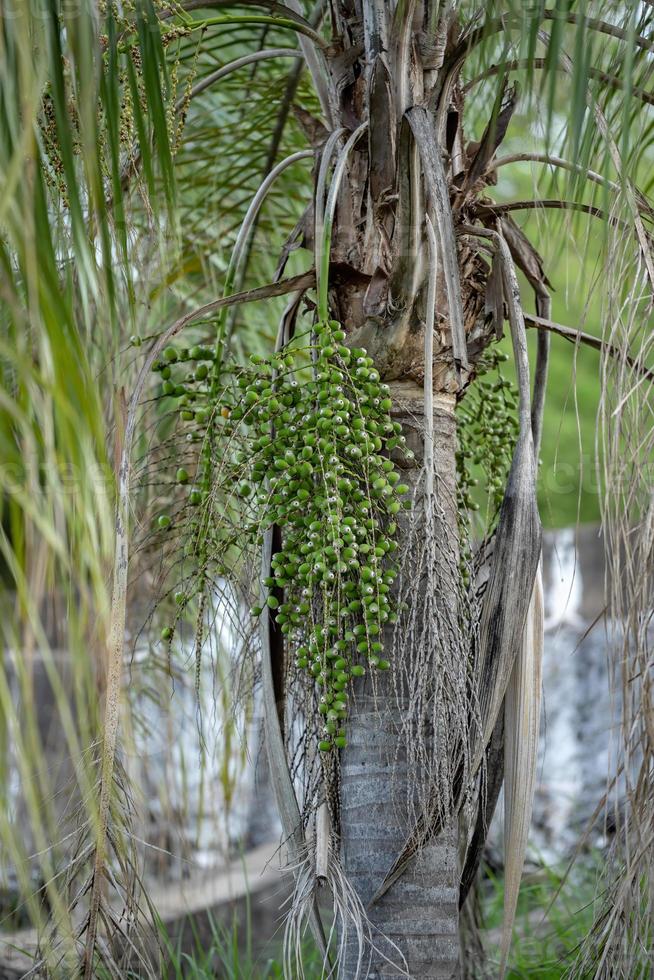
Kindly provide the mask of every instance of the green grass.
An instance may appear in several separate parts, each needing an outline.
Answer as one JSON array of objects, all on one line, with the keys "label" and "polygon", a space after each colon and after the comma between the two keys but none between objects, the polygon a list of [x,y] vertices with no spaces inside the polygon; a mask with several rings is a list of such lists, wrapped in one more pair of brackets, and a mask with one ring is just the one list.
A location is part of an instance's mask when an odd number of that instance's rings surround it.
[{"label": "green grass", "polygon": [[[205,946],[196,928],[193,932],[193,948],[189,951],[182,950],[180,942],[166,934],[165,929],[161,926],[161,940],[167,966],[165,977],[170,980],[272,980],[284,978],[281,958],[281,938],[265,950],[256,949],[248,906],[244,922],[240,923],[235,918],[229,927],[209,915],[210,941]],[[320,956],[311,942],[307,941],[302,955],[307,980],[317,980],[321,977]]]},{"label": "green grass", "polygon": [[[596,910],[596,878],[603,857],[597,852],[578,861],[569,876],[565,875],[566,867],[543,867],[524,877],[519,899],[513,943],[506,976],[512,980],[561,980],[573,964],[578,946],[590,930]],[[210,942],[204,946],[196,930],[193,950],[182,951],[178,942],[162,930],[162,941],[168,966],[167,980],[270,980],[283,977],[281,958],[281,939],[262,952],[254,949],[252,925],[247,911],[245,923],[234,920],[230,927],[210,918]],[[495,975],[498,961],[503,909],[503,877],[488,872],[480,884],[480,903],[483,925],[481,936],[487,960],[475,966],[472,976],[487,977]],[[322,980],[320,956],[308,937],[302,953],[306,980]]]},{"label": "green grass", "polygon": [[[524,877],[520,893],[513,942],[508,964],[507,977],[518,980],[559,980],[573,964],[578,946],[591,929],[596,909],[595,887],[597,871],[603,858],[598,853],[577,862],[569,877],[565,877],[564,869],[544,867]],[[481,905],[485,928],[482,935],[488,958],[487,968],[496,966],[499,960],[499,940],[501,932],[503,904],[503,880],[489,874],[481,886]]]}]

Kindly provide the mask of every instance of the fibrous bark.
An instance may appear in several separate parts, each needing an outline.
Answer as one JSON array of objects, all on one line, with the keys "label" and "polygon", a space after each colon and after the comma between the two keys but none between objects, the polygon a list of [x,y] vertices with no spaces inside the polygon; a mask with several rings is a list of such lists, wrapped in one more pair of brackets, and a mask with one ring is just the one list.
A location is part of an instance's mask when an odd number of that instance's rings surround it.
[{"label": "fibrous bark", "polygon": [[[434,731],[415,731],[415,726],[424,725],[423,706],[416,703],[402,670],[410,665],[394,664],[392,672],[365,681],[357,692],[350,723],[348,748],[344,752],[341,765],[341,856],[345,872],[367,908],[371,925],[370,944],[363,952],[363,977],[419,977],[425,980],[457,976],[459,958],[458,929],[458,885],[457,830],[453,823],[436,839],[423,846],[404,873],[380,900],[369,905],[396,857],[411,836],[419,803],[420,785],[431,783],[431,772],[416,772],[412,763],[416,757],[406,742],[410,732],[433,745]],[[434,466],[438,521],[434,543],[450,555],[447,561],[435,554],[427,557],[441,571],[440,603],[451,603],[457,591],[452,577],[456,569],[455,451],[456,433],[452,398],[439,398],[434,413]],[[413,517],[405,519],[406,526],[423,507],[422,452],[423,406],[419,390],[414,386],[412,400],[395,399],[408,443],[416,453],[416,465],[405,474],[415,492]],[[343,978],[356,977],[360,947],[353,933],[342,966]],[[423,560],[414,571],[414,602],[424,605],[426,577]],[[405,568],[411,576],[410,555]],[[448,746],[453,755],[455,744]]]}]

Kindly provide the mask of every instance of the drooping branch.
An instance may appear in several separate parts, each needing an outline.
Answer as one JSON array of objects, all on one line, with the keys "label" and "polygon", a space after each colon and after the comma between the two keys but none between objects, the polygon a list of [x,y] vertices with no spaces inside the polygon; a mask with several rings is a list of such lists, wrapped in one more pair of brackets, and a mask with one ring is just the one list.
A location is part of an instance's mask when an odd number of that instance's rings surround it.
[{"label": "drooping branch", "polygon": [[499,980],[504,978],[510,949],[532,815],[536,776],[542,695],[542,663],[544,639],[544,608],[541,566],[539,562],[535,578],[520,649],[516,658],[506,691],[504,709],[504,739],[505,799],[504,842],[505,871],[504,882],[504,908],[500,959]]},{"label": "drooping branch", "polygon": [[[594,335],[552,320],[549,316],[544,315],[544,309],[541,302],[536,305],[541,307],[540,313],[534,314],[523,311],[523,315],[526,328],[537,329],[541,333],[553,333],[572,343],[587,346],[599,352],[626,363],[636,372],[650,381],[654,381],[654,368],[650,368],[628,352],[617,346],[609,343]],[[469,226],[460,226],[456,231],[462,235],[475,235],[483,230]]]},{"label": "drooping branch", "polygon": [[509,164],[521,162],[533,162],[545,164],[579,174],[591,181],[615,191],[619,191],[619,185],[598,173],[553,154],[530,152],[519,152],[494,159],[489,162],[486,168],[486,174]]},{"label": "drooping branch", "polygon": [[[525,58],[499,62],[488,67],[468,81],[463,88],[463,95],[467,94],[473,87],[486,78],[515,71],[532,69],[539,70],[552,67],[545,58]],[[625,87],[624,81],[616,76],[589,66],[588,71],[589,76],[619,89]],[[629,90],[629,94],[647,104],[654,105],[654,96],[641,87],[635,86]],[[563,71],[563,67],[557,69]]]},{"label": "drooping branch", "polygon": [[562,20],[571,25],[582,26],[590,30],[607,35],[636,46],[645,51],[654,52],[654,42],[649,38],[626,31],[619,27],[601,19],[588,17],[571,13],[564,14],[559,10],[544,10],[542,15],[544,20],[557,21]]},{"label": "drooping branch", "polygon": [[271,49],[261,49],[233,60],[207,75],[193,85],[189,93],[182,96],[176,102],[175,109],[177,113],[187,104],[189,99],[193,99],[236,70],[262,60],[277,58],[287,58],[301,59],[301,51],[293,48],[275,48]]},{"label": "drooping branch", "polygon": [[[504,156],[491,161],[486,169],[487,173],[509,164],[520,162],[535,162],[549,165],[579,174],[592,182],[607,188],[616,193],[620,192],[620,185],[606,177],[581,165],[552,154],[522,152]],[[635,195],[640,213],[649,217],[654,217],[654,210],[643,194],[634,188]]]},{"label": "drooping branch", "polygon": [[[292,31],[303,34],[315,44],[321,50],[328,48],[327,42],[309,25],[305,23],[300,23],[287,17],[280,18],[270,17],[263,15],[228,15],[196,20],[192,19],[186,22],[186,26],[191,30],[195,30],[203,32],[209,28],[239,24],[267,25]],[[287,8],[287,13],[291,12]]]},{"label": "drooping branch", "polygon": [[[332,109],[330,100],[325,61],[321,54],[312,44],[306,36],[300,34],[299,42],[310,75],[327,125],[332,126]],[[323,14],[323,3],[318,0],[309,17],[309,22],[312,27],[316,27],[320,24]],[[301,6],[298,0],[288,0],[288,8],[301,15]]]},{"label": "drooping branch", "polygon": [[[251,6],[267,9],[278,16],[254,19],[255,15],[251,15],[245,18],[241,17],[241,23],[244,19],[249,22],[268,23],[272,26],[278,26],[291,28],[303,33],[322,49],[328,48],[328,44],[315,30],[308,20],[286,5],[275,0],[239,0],[238,6],[230,0],[188,0],[184,2],[158,14],[160,21],[179,16],[180,11],[186,12],[216,8]],[[236,18],[232,15],[231,22],[236,22]],[[195,26],[192,20],[190,26]]]},{"label": "drooping branch", "polygon": [[[534,291],[537,315],[549,318],[551,308],[550,291],[552,287],[546,274],[542,258],[522,229],[507,214],[502,221],[502,232],[516,266],[525,276]],[[542,331],[538,337],[534,386],[531,405],[531,422],[535,459],[538,460],[545,404],[545,394],[549,361],[550,335]]]},{"label": "drooping branch", "polygon": [[601,209],[595,206],[578,202],[560,199],[531,199],[488,204],[476,204],[475,209],[480,216],[499,216],[513,211],[545,209],[568,210],[588,214],[608,223],[617,223],[616,219],[610,217]]},{"label": "drooping branch", "polygon": [[[301,52],[296,53],[297,60],[288,75],[273,129],[262,172],[262,178],[266,179],[275,164],[285,130],[305,65],[308,69],[324,115],[328,123],[332,120],[328,88],[326,82],[324,60],[303,34],[298,36]],[[259,218],[257,213],[245,250],[239,273],[234,281],[236,291],[242,289],[249,264],[253,239]],[[309,23],[316,28],[322,20],[323,6],[320,0],[314,6],[309,17]],[[235,306],[229,312],[227,323],[227,334],[232,332],[237,310]],[[289,0],[290,8],[300,13],[298,0]]]},{"label": "drooping branch", "polygon": [[[459,894],[459,908],[463,907],[481,862],[489,828],[496,808],[505,773],[505,716],[501,711],[486,751],[484,780],[480,785],[476,817],[472,835],[466,852]],[[516,226],[507,240],[513,259],[534,288],[537,312],[548,317],[551,305],[549,290],[550,284],[545,273],[541,258],[529,241]],[[546,331],[539,331],[531,408],[531,423],[534,446],[534,458],[538,460],[544,413],[550,349],[550,334]],[[503,230],[505,234],[511,229],[510,219],[503,221]],[[523,314],[526,322],[528,314]]]},{"label": "drooping branch", "polygon": [[565,339],[574,344],[583,344],[611,357],[626,362],[633,370],[654,383],[654,370],[641,363],[639,360],[615,345],[608,343],[593,335],[569,326],[553,321],[546,317],[525,313],[524,316],[527,327],[553,333]]},{"label": "drooping branch", "polygon": [[316,185],[314,208],[314,236],[315,258],[316,267],[320,268],[324,224],[325,202],[328,172],[337,143],[348,133],[344,127],[339,127],[330,134],[322,150]]},{"label": "drooping branch", "polygon": [[[225,277],[224,296],[229,295],[234,283],[237,281],[245,260],[263,202],[277,179],[287,168],[295,163],[305,159],[313,158],[313,151],[309,150],[296,152],[278,163],[270,172],[261,184],[253,198],[241,225],[234,245]],[[229,343],[232,325],[226,330],[225,341]]]}]

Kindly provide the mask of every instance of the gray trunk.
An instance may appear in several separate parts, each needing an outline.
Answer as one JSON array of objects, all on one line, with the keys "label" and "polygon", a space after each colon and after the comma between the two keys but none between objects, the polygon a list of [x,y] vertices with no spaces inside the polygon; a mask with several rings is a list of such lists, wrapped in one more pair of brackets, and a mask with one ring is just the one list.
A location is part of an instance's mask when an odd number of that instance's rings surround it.
[{"label": "gray trunk", "polygon": [[[402,696],[401,671],[396,663],[386,674],[375,673],[374,684],[367,676],[353,699],[348,726],[348,748],[342,752],[341,779],[341,841],[343,868],[366,907],[407,840],[414,813],[408,800],[415,801],[421,773],[407,770],[406,754],[401,747],[402,711],[408,710]],[[430,980],[459,976],[458,905],[459,882],[457,833],[454,824],[434,841],[426,845],[395,884],[368,912],[373,928],[373,948],[366,948],[360,977],[389,979],[403,977]],[[451,398],[440,397],[434,416],[434,453],[435,485],[444,524],[438,535],[439,545],[451,549],[456,546],[455,469],[456,431]],[[413,397],[409,400],[395,392],[396,415],[403,424],[408,443],[416,455],[416,466],[406,472],[406,482],[417,484],[422,458],[423,405],[419,389],[413,385]],[[341,975],[344,980],[353,980],[357,975],[358,942],[353,932],[347,936],[346,953]],[[438,562],[443,569],[440,593],[446,603],[454,602],[454,582],[448,580],[453,562]],[[415,602],[421,602],[422,584],[416,581]]]}]

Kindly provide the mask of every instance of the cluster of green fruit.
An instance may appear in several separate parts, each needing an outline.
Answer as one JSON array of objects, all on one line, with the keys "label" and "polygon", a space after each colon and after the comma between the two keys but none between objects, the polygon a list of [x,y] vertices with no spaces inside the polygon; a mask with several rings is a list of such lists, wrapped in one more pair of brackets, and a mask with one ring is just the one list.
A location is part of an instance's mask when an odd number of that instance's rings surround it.
[{"label": "cluster of green fruit", "polygon": [[[203,397],[205,393],[202,387],[196,389],[195,382],[203,383],[209,378],[216,353],[210,348],[197,345],[190,348],[177,348],[171,345],[164,348],[161,359],[153,364],[153,371],[159,373],[162,382],[161,395],[177,397],[183,420],[205,422],[209,415],[209,407]],[[183,381],[177,380],[172,376],[176,363],[188,363],[189,367],[185,372]],[[194,362],[197,366],[192,368]]]},{"label": "cluster of green fruit", "polygon": [[[163,350],[161,360],[154,363],[152,370],[160,375],[162,381],[161,396],[175,398],[181,421],[196,424],[187,434],[187,439],[191,442],[201,441],[216,412],[211,395],[211,384],[216,353],[210,348],[198,345],[179,349],[171,345]],[[197,485],[189,487],[188,500],[192,506],[199,506],[205,498],[205,494]],[[180,466],[176,472],[176,482],[183,487],[190,484],[190,476],[186,467]],[[163,530],[171,525],[170,515],[162,514],[158,519],[158,526]],[[176,380],[174,373],[177,365],[183,366],[181,376],[179,372]]]},{"label": "cluster of green fruit", "polygon": [[[185,349],[169,345],[162,352],[160,359],[153,364],[152,370],[160,376],[162,382],[159,394],[161,398],[173,399],[178,416],[187,428],[186,439],[191,443],[201,443],[207,447],[207,435],[217,428],[218,422],[224,423],[228,410],[218,404],[214,394],[216,355],[214,349],[199,344]],[[187,504],[196,509],[207,502],[211,484],[210,480],[203,479],[203,468],[199,465],[194,479],[186,465],[180,465],[176,470],[174,479],[177,486],[184,489]],[[179,611],[173,625],[166,625],[161,632],[161,639],[170,644],[173,638],[177,622],[192,597],[192,590],[175,591],[175,601]],[[173,518],[166,512],[157,517],[156,525],[160,532],[169,533],[173,528]],[[198,541],[189,541],[187,550],[197,556]],[[195,519],[191,525],[194,532],[199,533],[203,522]],[[140,338],[131,338],[132,346],[140,346]]]},{"label": "cluster of green fruit", "polygon": [[[391,421],[389,392],[364,349],[344,346],[345,334],[336,320],[316,324],[310,352],[314,367],[300,383],[291,351],[269,359],[253,358],[255,369],[240,379],[242,402],[231,411],[231,420],[248,426],[251,438],[249,474],[237,487],[241,497],[251,497],[262,529],[275,525],[282,528],[282,548],[273,556],[271,574],[264,582],[268,606],[294,654],[296,667],[310,676],[319,693],[318,710],[323,719],[319,748],[325,752],[346,746],[344,723],[347,713],[348,688],[354,677],[363,676],[367,666],[383,671],[391,665],[382,656],[383,624],[397,621],[390,590],[397,572],[389,559],[397,548],[395,519],[409,490],[388,455],[396,448],[408,455],[399,423]],[[255,605],[253,615],[261,615],[263,608]]]},{"label": "cluster of green fruit", "polygon": [[[264,580],[268,604],[300,671],[306,672],[316,692],[321,723],[320,750],[344,748],[348,690],[353,678],[363,676],[367,667],[385,671],[390,665],[383,655],[382,636],[384,625],[398,619],[390,591],[397,572],[390,558],[397,549],[395,519],[403,505],[409,507],[408,490],[389,455],[395,450],[410,458],[399,423],[390,419],[391,395],[364,349],[344,346],[345,334],[337,321],[324,321],[313,326],[308,345],[300,338],[268,359],[253,355],[248,366],[231,372],[231,383],[219,389],[213,382],[213,351],[197,345],[189,350],[167,347],[154,369],[162,377],[162,394],[176,398],[181,419],[190,424],[189,438],[222,453],[221,470],[230,498],[226,505],[239,510],[238,534],[260,546],[264,530],[274,525],[282,529],[282,547],[272,558],[271,575]],[[191,480],[186,467],[177,469],[176,483],[189,486],[188,500],[193,505],[202,503],[210,489]],[[166,513],[157,518],[161,530],[170,528],[171,518]],[[173,376],[180,361],[185,366],[183,383]],[[166,625],[161,638],[170,643],[175,628]],[[182,607],[189,597],[178,592],[175,597]],[[261,615],[263,608],[255,605],[253,615]]]},{"label": "cluster of green fruit", "polygon": [[459,423],[457,461],[460,505],[466,512],[479,510],[480,505],[475,496],[475,488],[480,484],[474,470],[481,471],[485,489],[489,498],[491,521],[496,517],[502,502],[513,452],[519,431],[517,412],[518,397],[515,385],[501,375],[500,364],[508,360],[508,354],[494,349],[488,349],[477,366],[478,377],[493,372],[495,376],[493,380],[479,379],[468,391],[457,412]]}]

